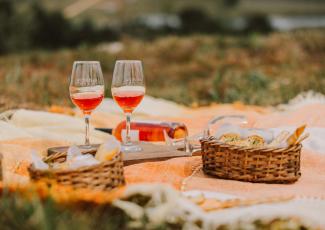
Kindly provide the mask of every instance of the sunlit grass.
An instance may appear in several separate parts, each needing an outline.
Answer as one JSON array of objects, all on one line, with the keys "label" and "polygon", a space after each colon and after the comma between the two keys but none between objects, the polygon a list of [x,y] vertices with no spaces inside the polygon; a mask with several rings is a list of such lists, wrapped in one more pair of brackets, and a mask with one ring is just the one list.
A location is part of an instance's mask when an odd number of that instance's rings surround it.
[{"label": "sunlit grass", "polygon": [[226,36],[211,36],[169,37],[162,38],[149,42],[127,39],[122,40],[123,49],[113,52],[107,44],[96,47],[83,47],[73,50],[62,50],[54,52],[42,51],[34,51],[29,53],[8,55],[0,57],[0,91],[0,102],[1,110],[14,107],[42,107],[53,104],[71,106],[68,90],[68,84],[73,60],[100,60],[105,77],[106,89],[106,96],[110,98],[110,85],[115,59],[143,59],[148,94],[172,100],[187,105],[195,104],[206,105],[213,102],[228,103],[239,101],[250,104],[271,105],[282,103],[287,101],[302,91],[311,90],[325,93],[325,31],[319,30],[313,30],[261,36],[256,34],[244,37]]}]

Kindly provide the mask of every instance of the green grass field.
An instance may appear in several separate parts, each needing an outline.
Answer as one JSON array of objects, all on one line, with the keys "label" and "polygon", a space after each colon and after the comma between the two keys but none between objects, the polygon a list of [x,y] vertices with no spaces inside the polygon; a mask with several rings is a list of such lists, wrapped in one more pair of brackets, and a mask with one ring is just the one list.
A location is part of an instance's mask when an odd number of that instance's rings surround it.
[{"label": "green grass field", "polygon": [[71,106],[68,89],[69,77],[74,60],[100,60],[105,77],[106,89],[106,97],[110,97],[110,85],[115,59],[138,59],[143,60],[148,94],[157,97],[165,98],[186,105],[207,105],[211,103],[231,103],[237,101],[249,104],[266,105],[274,105],[286,102],[302,91],[310,90],[325,93],[325,30],[308,30],[287,33],[274,33],[269,35],[231,36],[214,36],[164,37],[151,42],[140,41],[126,38],[121,41],[122,49],[113,51],[110,44],[105,44],[95,47],[83,47],[73,50],[61,50],[53,52],[45,51],[36,51],[20,54],[13,54],[0,57],[0,75],[1,83],[0,106],[1,110],[18,107],[42,107],[53,104]]}]

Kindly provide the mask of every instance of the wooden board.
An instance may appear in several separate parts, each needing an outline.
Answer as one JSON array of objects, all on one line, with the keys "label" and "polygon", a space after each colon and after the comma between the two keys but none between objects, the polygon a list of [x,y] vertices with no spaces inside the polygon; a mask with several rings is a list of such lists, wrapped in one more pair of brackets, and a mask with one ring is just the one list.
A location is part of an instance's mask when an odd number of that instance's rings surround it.
[{"label": "wooden board", "polygon": [[[166,160],[177,157],[188,157],[192,155],[187,153],[183,151],[181,151],[175,150],[165,145],[154,144],[146,142],[141,142],[140,145],[144,151],[132,153],[123,153],[122,152],[123,156],[124,165],[129,165],[139,163],[148,162],[161,161]],[[62,147],[57,147],[49,148],[48,151],[48,155],[59,152],[66,152],[69,146],[60,146]],[[85,153],[92,151],[96,151],[99,145],[92,145],[92,148],[88,151],[82,151]]]}]

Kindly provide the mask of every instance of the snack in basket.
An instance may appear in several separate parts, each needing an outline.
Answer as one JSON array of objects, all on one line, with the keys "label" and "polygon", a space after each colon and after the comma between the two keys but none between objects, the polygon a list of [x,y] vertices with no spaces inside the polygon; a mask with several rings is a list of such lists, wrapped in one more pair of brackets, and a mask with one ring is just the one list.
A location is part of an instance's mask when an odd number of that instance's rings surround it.
[{"label": "snack in basket", "polygon": [[85,154],[83,155],[80,150],[77,146],[72,146],[68,149],[66,161],[62,164],[60,165],[62,166],[58,168],[64,169],[66,168],[70,169],[74,169],[79,168],[85,166],[90,166],[95,165],[100,163],[99,161],[94,158],[91,154]]},{"label": "snack in basket", "polygon": [[120,144],[117,140],[113,139],[100,146],[97,152],[95,157],[91,154],[82,154],[80,149],[74,145],[69,148],[67,152],[66,160],[60,163],[58,162],[46,164],[36,152],[32,152],[32,162],[35,168],[39,170],[58,169],[62,170],[71,169],[75,169],[86,166],[93,166],[105,161],[109,161],[113,159],[116,154],[120,152]]},{"label": "snack in basket", "polygon": [[93,157],[93,155],[89,154],[83,154],[85,155],[78,156],[73,158],[71,161],[67,162],[67,165],[69,169],[75,169],[86,166],[91,166],[99,164],[100,162]]},{"label": "snack in basket", "polygon": [[95,156],[95,159],[102,162],[104,161],[108,161],[113,159],[115,155],[119,153],[121,148],[121,144],[115,138],[113,139],[114,138],[110,139],[105,143],[99,146],[99,147]]},{"label": "snack in basket", "polygon": [[[301,136],[305,129],[307,125],[303,125],[297,128],[292,135],[287,131],[282,131],[279,135],[274,138],[272,131],[265,129],[246,129],[237,127],[237,128],[232,125],[221,126],[221,131],[219,130],[216,134],[216,138],[220,141],[230,145],[233,145],[247,147],[263,147],[263,146],[272,148],[276,147],[281,148],[285,148],[300,142],[308,136],[308,133],[302,137]],[[234,130],[238,130],[238,132],[233,132]],[[228,133],[227,128],[230,128]]]},{"label": "snack in basket", "polygon": [[112,160],[116,154],[120,153],[121,145],[115,138],[111,138],[105,144],[100,145],[96,153],[95,157],[91,154],[82,154],[81,150],[77,146],[73,145],[68,149],[67,154],[66,161],[60,163],[58,162],[47,164],[39,157],[37,153],[34,153],[33,163],[34,163],[36,169],[48,169],[50,168],[63,170],[68,169],[75,169],[86,166],[91,166],[99,164],[99,163]]},{"label": "snack in basket", "polygon": [[249,136],[246,140],[246,141],[248,144],[248,146],[252,146],[257,147],[264,146],[265,142],[264,138],[260,136],[256,135],[251,135],[253,136]]},{"label": "snack in basket", "polygon": [[230,145],[233,145],[245,147],[249,146],[249,144],[250,143],[246,142],[246,140],[244,140],[240,139],[235,141],[229,142],[224,142]]},{"label": "snack in basket", "polygon": [[257,135],[253,135],[248,137],[244,139],[243,140],[239,134],[229,133],[230,134],[225,134],[220,137],[219,141],[232,145],[242,146],[251,147],[259,147],[264,145],[265,143],[265,141],[263,137]]},{"label": "snack in basket", "polygon": [[241,138],[239,134],[235,133],[225,133],[227,134],[223,134],[219,139],[221,141],[227,143],[233,143],[241,140]]},{"label": "snack in basket", "polygon": [[274,139],[274,135],[272,131],[267,129],[255,128],[250,128],[246,129],[242,129],[243,131],[242,130],[243,135],[242,136],[243,138],[247,138],[251,136],[258,136],[262,138],[263,138],[265,144],[268,143],[269,143]]},{"label": "snack in basket", "polygon": [[264,146],[265,141],[264,140],[263,138],[257,135],[253,135],[251,136],[250,136],[245,139],[238,139],[234,141],[226,142],[225,143],[232,145],[247,147],[257,147]]},{"label": "snack in basket", "polygon": [[290,136],[289,136],[287,140],[287,144],[290,146],[295,144],[298,140],[300,136],[301,136],[304,131],[306,127],[305,123],[304,125],[301,126],[296,129],[294,133]]}]

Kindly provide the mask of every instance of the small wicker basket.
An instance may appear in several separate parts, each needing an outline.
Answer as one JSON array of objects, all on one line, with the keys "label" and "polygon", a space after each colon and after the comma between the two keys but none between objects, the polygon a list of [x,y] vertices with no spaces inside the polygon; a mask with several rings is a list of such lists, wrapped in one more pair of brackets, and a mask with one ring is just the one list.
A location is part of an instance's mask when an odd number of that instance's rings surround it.
[{"label": "small wicker basket", "polygon": [[203,169],[204,173],[218,178],[260,183],[292,183],[298,180],[301,175],[300,168],[300,158],[302,146],[300,143],[286,148],[267,148],[263,147],[259,148],[243,147],[223,143],[214,138],[210,138],[208,139],[201,140]]},{"label": "small wicker basket", "polygon": [[[69,169],[61,169],[39,170],[35,168],[32,163],[28,169],[30,177],[33,181],[44,180],[49,180],[54,181],[59,184],[64,185],[72,186],[74,188],[84,188],[98,190],[107,191],[125,184],[124,172],[123,169],[123,163],[121,154],[117,154],[111,161],[107,161],[96,165],[90,166],[86,166],[71,170]],[[49,163],[61,163],[65,161],[67,154],[64,152],[60,153],[56,153],[49,156],[44,159],[44,162]]]}]

